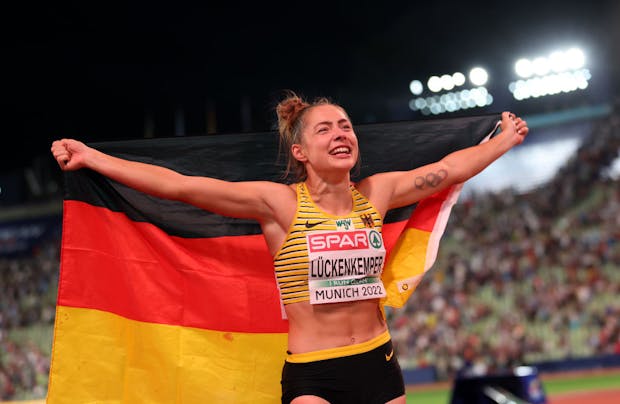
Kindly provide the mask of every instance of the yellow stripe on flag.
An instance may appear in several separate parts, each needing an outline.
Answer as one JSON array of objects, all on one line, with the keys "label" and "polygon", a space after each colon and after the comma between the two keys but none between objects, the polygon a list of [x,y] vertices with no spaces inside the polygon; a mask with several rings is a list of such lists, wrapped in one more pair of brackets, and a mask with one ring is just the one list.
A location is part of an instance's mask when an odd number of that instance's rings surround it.
[{"label": "yellow stripe on flag", "polygon": [[382,303],[386,306],[398,308],[402,307],[417,286],[424,274],[425,264],[431,232],[414,228],[406,228],[401,235],[391,251],[382,275],[382,279],[386,288],[387,296]]},{"label": "yellow stripe on flag", "polygon": [[235,333],[140,322],[99,310],[57,306],[57,324],[54,345],[54,359],[50,373],[49,404],[67,403],[276,403],[280,401],[281,391],[280,384],[281,370],[286,354],[287,335],[283,333],[269,334]]}]

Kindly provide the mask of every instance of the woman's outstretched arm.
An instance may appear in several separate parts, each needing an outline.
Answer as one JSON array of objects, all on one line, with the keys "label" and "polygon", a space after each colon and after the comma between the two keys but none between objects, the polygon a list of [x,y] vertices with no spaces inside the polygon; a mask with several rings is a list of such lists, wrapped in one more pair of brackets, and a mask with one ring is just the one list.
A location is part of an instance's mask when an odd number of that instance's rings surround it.
[{"label": "woman's outstretched arm", "polygon": [[502,116],[500,133],[486,142],[451,153],[439,161],[408,171],[380,173],[363,180],[359,185],[360,190],[366,194],[383,214],[390,209],[401,207],[411,204],[455,184],[462,183],[476,175],[516,145],[521,144],[529,132],[526,121],[508,112],[503,112]]},{"label": "woman's outstretched arm", "polygon": [[212,212],[232,217],[256,219],[263,222],[274,218],[274,212],[277,208],[277,195],[288,192],[288,187],[282,184],[261,181],[245,182],[232,182],[206,177],[184,175],[168,168],[119,158],[106,154],[73,139],[63,139],[52,142],[51,151],[62,170],[69,171],[87,168],[95,171],[113,180],[140,191],[161,198],[182,201]]}]

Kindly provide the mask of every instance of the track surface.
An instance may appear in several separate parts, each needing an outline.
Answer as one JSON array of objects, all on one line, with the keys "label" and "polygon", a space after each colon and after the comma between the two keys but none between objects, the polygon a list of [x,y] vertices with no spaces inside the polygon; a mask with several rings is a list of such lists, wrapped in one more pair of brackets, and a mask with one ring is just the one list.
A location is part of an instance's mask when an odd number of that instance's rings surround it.
[{"label": "track surface", "polygon": [[556,394],[548,398],[548,404],[603,404],[620,404],[620,388],[618,389],[611,389],[589,392],[576,392]]}]

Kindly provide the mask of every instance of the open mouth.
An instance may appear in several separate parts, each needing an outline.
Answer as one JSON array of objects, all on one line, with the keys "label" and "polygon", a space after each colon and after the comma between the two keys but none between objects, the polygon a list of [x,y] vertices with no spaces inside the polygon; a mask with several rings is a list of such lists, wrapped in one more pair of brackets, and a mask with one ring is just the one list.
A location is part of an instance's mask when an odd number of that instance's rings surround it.
[{"label": "open mouth", "polygon": [[333,149],[328,153],[331,155],[347,155],[351,154],[351,149],[348,147],[344,146],[340,146]]}]

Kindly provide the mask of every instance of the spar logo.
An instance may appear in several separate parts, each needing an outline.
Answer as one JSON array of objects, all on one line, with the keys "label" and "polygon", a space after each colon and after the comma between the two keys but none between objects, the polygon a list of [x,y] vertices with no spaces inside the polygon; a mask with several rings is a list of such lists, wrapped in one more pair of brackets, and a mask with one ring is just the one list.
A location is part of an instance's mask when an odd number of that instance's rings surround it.
[{"label": "spar logo", "polygon": [[369,237],[371,246],[376,249],[380,249],[381,248],[383,244],[382,243],[383,241],[381,235],[375,230],[373,230],[369,232]]},{"label": "spar logo", "polygon": [[375,230],[368,232],[361,230],[356,231],[344,232],[328,232],[308,235],[308,247],[310,252],[314,253],[324,251],[359,250],[372,248],[379,249],[383,246],[381,235]]}]

